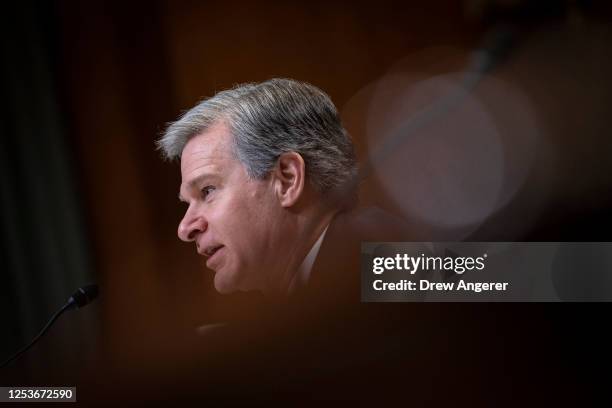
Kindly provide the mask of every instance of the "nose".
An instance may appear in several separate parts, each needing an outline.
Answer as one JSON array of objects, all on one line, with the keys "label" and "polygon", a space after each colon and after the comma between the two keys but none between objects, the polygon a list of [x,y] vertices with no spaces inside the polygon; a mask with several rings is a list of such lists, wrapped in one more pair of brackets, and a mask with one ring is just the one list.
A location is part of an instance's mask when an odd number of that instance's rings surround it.
[{"label": "nose", "polygon": [[208,224],[204,217],[200,214],[196,214],[188,209],[183,218],[179,224],[178,229],[178,236],[182,241],[189,242],[194,241],[199,233],[202,233],[206,231]]}]

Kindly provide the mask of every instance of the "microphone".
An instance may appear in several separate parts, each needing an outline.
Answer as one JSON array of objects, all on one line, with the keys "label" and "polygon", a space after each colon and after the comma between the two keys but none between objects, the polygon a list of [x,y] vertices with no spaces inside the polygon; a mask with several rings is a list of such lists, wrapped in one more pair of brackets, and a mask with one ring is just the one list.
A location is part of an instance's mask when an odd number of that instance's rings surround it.
[{"label": "microphone", "polygon": [[99,292],[99,288],[97,284],[91,284],[78,288],[75,292],[69,299],[67,304],[69,308],[81,308],[90,303],[97,298]]},{"label": "microphone", "polygon": [[0,364],[0,368],[3,368],[24,353],[34,345],[47,331],[56,320],[61,315],[67,310],[74,309],[79,309],[90,303],[97,298],[99,292],[99,288],[97,284],[91,284],[78,288],[68,300],[65,305],[54,314],[48,322],[33,340],[28,344],[2,363]]}]

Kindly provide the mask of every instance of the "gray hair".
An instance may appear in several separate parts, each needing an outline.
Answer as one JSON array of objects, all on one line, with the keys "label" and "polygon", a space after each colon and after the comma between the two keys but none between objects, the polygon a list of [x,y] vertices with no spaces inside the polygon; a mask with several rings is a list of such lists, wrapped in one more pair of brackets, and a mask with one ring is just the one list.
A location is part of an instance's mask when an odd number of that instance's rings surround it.
[{"label": "gray hair", "polygon": [[188,111],[177,121],[170,124],[162,137],[157,141],[157,145],[167,159],[172,160],[179,158],[187,142],[193,137],[201,133],[218,121],[226,121],[233,138],[234,154],[243,163],[250,178],[263,179],[269,174],[281,154],[288,152],[298,152],[305,162],[307,180],[320,192],[324,193],[348,183],[357,175],[357,165],[352,142],[342,125],[337,111],[329,96],[318,88],[306,83],[288,79],[272,79],[265,82],[242,84],[204,100]]}]

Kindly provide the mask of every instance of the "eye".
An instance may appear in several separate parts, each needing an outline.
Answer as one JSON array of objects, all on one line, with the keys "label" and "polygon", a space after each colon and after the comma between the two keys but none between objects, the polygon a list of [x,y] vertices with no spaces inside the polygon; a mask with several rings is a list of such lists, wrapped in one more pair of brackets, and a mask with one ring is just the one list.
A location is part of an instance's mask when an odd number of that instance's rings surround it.
[{"label": "eye", "polygon": [[211,193],[215,190],[215,187],[213,186],[207,186],[201,189],[202,197],[203,199],[207,199]]}]

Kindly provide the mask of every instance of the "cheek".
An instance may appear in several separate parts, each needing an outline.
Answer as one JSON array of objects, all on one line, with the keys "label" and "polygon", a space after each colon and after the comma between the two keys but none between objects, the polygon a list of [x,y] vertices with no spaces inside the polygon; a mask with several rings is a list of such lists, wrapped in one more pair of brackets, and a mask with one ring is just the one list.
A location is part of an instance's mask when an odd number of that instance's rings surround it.
[{"label": "cheek", "polygon": [[211,215],[211,229],[218,234],[218,238],[234,252],[235,256],[244,261],[245,257],[251,258],[253,253],[256,256],[268,246],[270,237],[277,219],[274,204],[274,198],[263,182],[247,182],[229,191],[217,204],[215,210]]},{"label": "cheek", "polygon": [[239,258],[243,261],[251,263],[254,262],[259,263],[262,257],[265,257],[273,245],[273,241],[275,229],[272,214],[269,208],[264,207],[259,204],[243,208],[240,212],[235,215],[236,224],[232,225],[232,231],[237,251],[240,251]]},{"label": "cheek", "polygon": [[225,240],[225,244],[235,249],[243,251],[258,244],[258,239],[262,233],[261,225],[266,219],[261,212],[261,203],[253,201],[243,194],[240,194],[233,197],[220,205],[214,216],[214,220],[210,221],[215,223],[214,229],[219,233],[219,239]]}]

